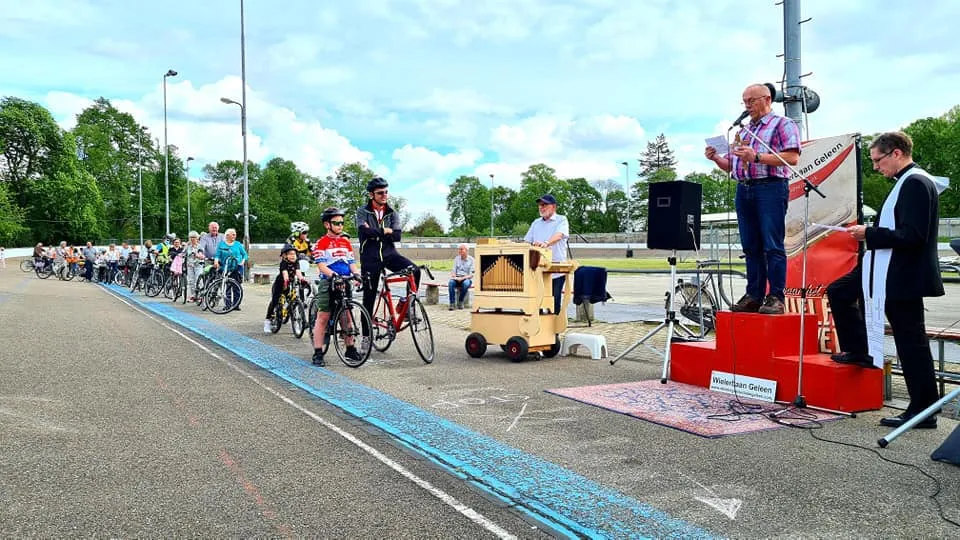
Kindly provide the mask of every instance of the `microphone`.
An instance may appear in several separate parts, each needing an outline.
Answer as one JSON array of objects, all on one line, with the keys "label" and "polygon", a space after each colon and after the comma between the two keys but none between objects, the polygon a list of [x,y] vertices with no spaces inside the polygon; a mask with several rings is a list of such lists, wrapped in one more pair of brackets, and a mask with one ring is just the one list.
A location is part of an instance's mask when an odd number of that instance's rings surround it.
[{"label": "microphone", "polygon": [[742,125],[742,121],[749,116],[749,112],[745,109],[734,122],[733,125],[736,126],[740,126]]}]

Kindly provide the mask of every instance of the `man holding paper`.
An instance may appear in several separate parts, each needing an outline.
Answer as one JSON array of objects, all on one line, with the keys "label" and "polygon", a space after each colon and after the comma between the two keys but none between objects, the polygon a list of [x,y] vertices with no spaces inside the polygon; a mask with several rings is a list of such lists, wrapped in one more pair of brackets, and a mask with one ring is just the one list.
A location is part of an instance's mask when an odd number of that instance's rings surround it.
[{"label": "man holding paper", "polygon": [[[897,182],[886,198],[873,226],[855,225],[847,229],[855,239],[865,242],[866,248],[862,266],[866,329],[875,328],[874,321],[882,321],[884,311],[893,333],[897,352],[910,399],[907,409],[900,415],[881,419],[880,425],[898,427],[937,401],[938,397],[934,367],[925,327],[923,298],[945,295],[939,268],[937,249],[940,182],[912,162],[912,140],[901,131],[881,134],[870,146],[870,157],[874,169]],[[917,428],[936,428],[936,416],[931,416],[917,424]],[[873,340],[870,351],[874,358],[882,359],[882,351]]]},{"label": "man holding paper", "polygon": [[751,122],[737,133],[732,149],[724,153],[708,140],[704,155],[723,170],[730,172],[738,182],[735,201],[741,244],[746,260],[747,286],[745,295],[731,307],[731,311],[784,314],[784,289],[786,281],[787,261],[784,243],[786,230],[785,220],[789,198],[790,169],[783,164],[798,165],[801,145],[799,129],[792,119],[775,114],[771,107],[775,89],[772,85],[754,84],[744,90],[742,98]]}]

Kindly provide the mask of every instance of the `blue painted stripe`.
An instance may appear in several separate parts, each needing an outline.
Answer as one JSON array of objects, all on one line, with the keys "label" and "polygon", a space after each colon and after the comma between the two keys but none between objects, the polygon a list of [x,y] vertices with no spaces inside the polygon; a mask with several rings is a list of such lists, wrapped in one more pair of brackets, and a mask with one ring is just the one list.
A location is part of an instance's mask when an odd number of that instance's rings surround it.
[{"label": "blue painted stripe", "polygon": [[405,444],[457,474],[483,486],[500,497],[520,506],[522,510],[573,536],[595,538],[713,538],[713,534],[692,524],[672,517],[664,512],[533,455],[525,453],[384,393],[358,383],[345,376],[312,365],[302,359],[254,339],[178,309],[168,302],[144,301],[118,286],[110,286],[111,290],[160,316],[208,339],[256,365],[394,436]]}]

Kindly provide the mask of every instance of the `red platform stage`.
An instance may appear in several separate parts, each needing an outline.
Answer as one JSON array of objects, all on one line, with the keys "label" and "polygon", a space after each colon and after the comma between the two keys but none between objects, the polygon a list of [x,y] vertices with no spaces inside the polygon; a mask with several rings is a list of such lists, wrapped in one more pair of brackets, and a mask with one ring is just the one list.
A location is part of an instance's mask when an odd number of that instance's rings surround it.
[{"label": "red platform stage", "polygon": [[[670,380],[709,388],[712,371],[717,371],[777,381],[776,401],[792,402],[797,395],[800,319],[800,314],[768,315],[722,311],[716,313],[716,341],[674,343],[671,347]],[[827,354],[819,353],[817,315],[806,314],[805,329],[802,394],[810,406],[846,412],[856,412],[881,409],[883,403],[883,370],[840,364],[832,361]]]}]

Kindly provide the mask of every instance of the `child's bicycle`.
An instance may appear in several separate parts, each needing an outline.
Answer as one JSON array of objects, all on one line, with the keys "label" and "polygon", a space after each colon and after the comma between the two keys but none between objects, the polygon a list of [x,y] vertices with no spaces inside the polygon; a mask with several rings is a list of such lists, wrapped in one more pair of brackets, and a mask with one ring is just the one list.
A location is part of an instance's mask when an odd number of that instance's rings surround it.
[{"label": "child's bicycle", "polygon": [[[409,326],[416,349],[425,363],[432,363],[435,354],[434,341],[431,325],[425,309],[417,294],[417,288],[413,274],[415,267],[411,266],[398,272],[389,274],[383,273],[382,284],[372,315],[373,327],[371,331],[373,347],[380,352],[385,352],[396,338],[397,334]],[[407,293],[394,304],[390,284],[405,284]],[[419,267],[433,280],[432,274],[426,266]]]},{"label": "child's bicycle", "polygon": [[[362,304],[352,298],[352,290],[361,291],[363,286],[358,280],[352,288],[349,277],[335,275],[330,280],[329,298],[330,314],[321,351],[326,355],[332,335],[337,338],[334,342],[338,357],[345,365],[355,368],[360,367],[369,358],[371,350],[370,341],[361,338],[363,328],[370,328],[371,322],[369,314]],[[318,313],[318,299],[320,292],[313,296],[308,311],[308,325],[311,344],[314,338],[314,327]],[[359,354],[359,359],[348,357],[345,353],[349,345],[355,346]]]},{"label": "child's bicycle", "polygon": [[274,314],[270,324],[271,331],[276,334],[283,324],[289,321],[291,325],[291,329],[294,336],[299,339],[303,336],[306,324],[306,320],[305,307],[298,294],[299,284],[295,283],[290,283],[279,299],[277,306],[275,306]]}]

